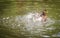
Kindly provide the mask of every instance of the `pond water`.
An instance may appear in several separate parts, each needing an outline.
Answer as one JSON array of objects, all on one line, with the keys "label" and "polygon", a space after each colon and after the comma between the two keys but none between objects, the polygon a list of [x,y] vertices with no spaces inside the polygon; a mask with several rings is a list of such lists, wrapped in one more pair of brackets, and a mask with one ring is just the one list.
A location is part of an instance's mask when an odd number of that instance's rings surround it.
[{"label": "pond water", "polygon": [[[56,38],[60,37],[60,2],[55,0],[51,1],[53,0],[48,0],[48,2],[46,1],[38,1],[40,0],[36,1],[21,1],[17,0],[19,1],[11,1],[9,2],[13,2],[11,4],[8,2],[10,1],[6,1],[1,3],[2,5],[2,9],[1,7],[2,10],[0,12],[1,12],[0,15],[0,37],[3,38],[49,38],[58,37]],[[45,9],[46,8],[48,12],[47,14],[48,18],[47,16],[47,21],[45,22],[40,21],[42,20],[36,20],[33,16],[33,15],[38,13],[39,15],[40,13],[43,9]],[[4,7],[3,6],[6,6],[6,8]],[[41,19],[40,17],[39,19]]]}]

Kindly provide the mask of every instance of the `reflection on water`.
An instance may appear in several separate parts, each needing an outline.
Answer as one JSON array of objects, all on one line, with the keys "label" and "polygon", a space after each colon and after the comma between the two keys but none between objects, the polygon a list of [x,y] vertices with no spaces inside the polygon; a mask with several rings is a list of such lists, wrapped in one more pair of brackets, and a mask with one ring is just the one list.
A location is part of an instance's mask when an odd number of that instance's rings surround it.
[{"label": "reflection on water", "polygon": [[[7,27],[14,29],[18,29],[21,34],[25,36],[27,36],[32,38],[35,36],[48,37],[50,37],[50,35],[46,32],[51,31],[57,29],[53,27],[53,25],[55,22],[55,20],[51,18],[48,17],[46,22],[44,22],[38,21],[34,22],[31,14],[33,13],[29,14],[31,13],[21,16],[11,17],[13,16],[9,17],[3,18],[3,24]],[[53,34],[52,36],[54,36]],[[34,36],[32,37],[30,36]],[[30,16],[29,17],[29,15],[30,15]]]}]

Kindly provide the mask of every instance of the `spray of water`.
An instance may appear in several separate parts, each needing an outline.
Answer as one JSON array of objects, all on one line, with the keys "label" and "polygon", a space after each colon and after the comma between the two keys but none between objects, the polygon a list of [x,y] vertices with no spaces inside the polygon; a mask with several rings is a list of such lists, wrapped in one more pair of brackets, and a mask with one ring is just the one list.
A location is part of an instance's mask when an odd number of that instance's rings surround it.
[{"label": "spray of water", "polygon": [[[40,32],[40,35],[42,31],[46,31],[46,29],[53,30],[55,28],[51,27],[47,28],[46,27],[50,26],[56,22],[52,19],[48,17],[46,21],[44,22],[40,21],[43,19],[40,17],[37,19],[34,18],[34,15],[38,13],[28,13],[28,14],[21,16],[17,16],[16,18],[16,22],[17,20],[20,24],[20,22],[24,23],[24,27],[26,28],[26,31],[28,31],[32,34],[36,34],[37,35],[38,33],[38,36]],[[19,20],[20,20],[20,21],[19,22]]]}]

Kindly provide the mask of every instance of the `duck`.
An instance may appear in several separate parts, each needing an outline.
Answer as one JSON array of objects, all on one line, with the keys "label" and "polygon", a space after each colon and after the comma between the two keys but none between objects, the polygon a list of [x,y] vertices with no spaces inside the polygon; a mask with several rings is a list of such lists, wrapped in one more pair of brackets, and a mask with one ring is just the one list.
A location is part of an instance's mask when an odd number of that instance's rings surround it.
[{"label": "duck", "polygon": [[45,22],[47,19],[46,10],[44,10],[44,12],[43,10],[41,14],[38,13],[37,12],[33,18],[34,23],[35,22],[38,21],[42,22],[40,21]]}]

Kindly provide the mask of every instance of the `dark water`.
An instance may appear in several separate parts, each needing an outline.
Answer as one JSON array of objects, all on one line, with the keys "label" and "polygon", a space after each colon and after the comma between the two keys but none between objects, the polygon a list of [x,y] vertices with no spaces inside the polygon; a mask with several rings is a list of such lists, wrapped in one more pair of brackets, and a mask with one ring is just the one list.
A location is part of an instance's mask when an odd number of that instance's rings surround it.
[{"label": "dark water", "polygon": [[[54,1],[50,0],[46,1],[48,0],[38,1],[40,0],[36,1],[23,1],[23,2],[18,0],[16,1],[12,0],[14,1],[9,1],[5,0],[7,1],[1,0],[0,2],[0,6],[1,6],[0,9],[0,38],[46,38],[51,37],[49,38],[58,37],[56,38],[60,37],[60,12],[59,14],[60,10],[60,0],[52,0]],[[46,26],[46,24],[42,25],[38,22],[34,23],[35,22],[31,21],[28,22],[24,15],[26,15],[32,12],[35,12],[36,11],[40,13],[40,11],[41,11],[45,8],[46,8],[48,12],[47,15],[49,16],[47,17],[51,19],[48,21],[49,23],[48,22]],[[49,22],[53,21],[52,24]],[[1,5],[1,4],[2,4],[3,5]],[[54,22],[54,23],[53,24],[53,22]]]}]

